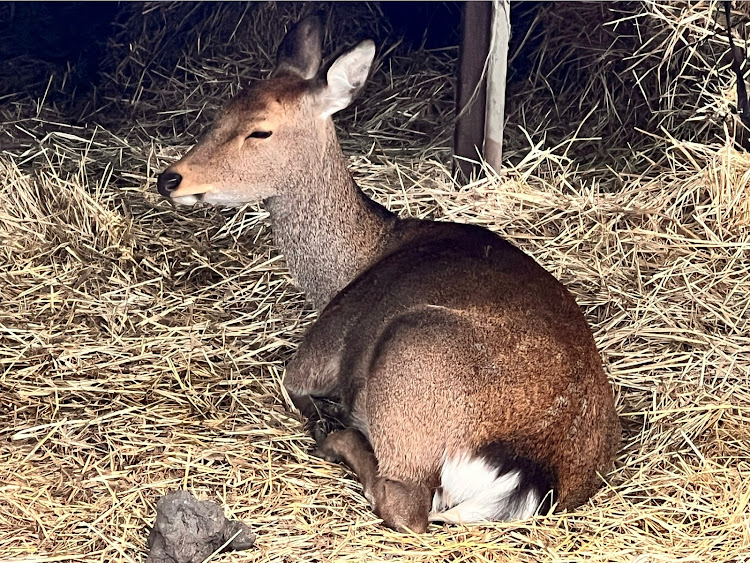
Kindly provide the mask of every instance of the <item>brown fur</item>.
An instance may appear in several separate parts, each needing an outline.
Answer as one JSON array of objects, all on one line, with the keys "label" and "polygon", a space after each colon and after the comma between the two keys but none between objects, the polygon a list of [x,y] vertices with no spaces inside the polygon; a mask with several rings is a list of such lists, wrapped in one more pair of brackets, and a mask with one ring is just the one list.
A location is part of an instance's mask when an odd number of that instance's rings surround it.
[{"label": "brown fur", "polygon": [[[348,172],[331,120],[316,118],[327,83],[317,79],[304,79],[321,58],[308,55],[295,64],[294,53],[319,48],[315,21],[306,20],[284,40],[282,71],[232,100],[207,136],[167,172],[180,173],[183,181],[171,197],[200,193],[201,200],[228,204],[263,199],[271,217],[274,234],[294,276],[321,314],[288,366],[284,386],[308,416],[316,409],[309,396],[333,398],[350,417],[351,429],[332,433],[320,446],[321,456],[346,461],[358,474],[375,509],[388,525],[423,532],[444,455],[478,451],[490,444],[499,444],[539,465],[551,476],[561,508],[572,508],[586,501],[601,484],[597,472],[607,472],[619,443],[619,425],[611,392],[589,327],[569,291],[528,256],[486,229],[465,225],[399,219],[361,193]],[[269,139],[244,139],[251,131],[274,130]]]}]

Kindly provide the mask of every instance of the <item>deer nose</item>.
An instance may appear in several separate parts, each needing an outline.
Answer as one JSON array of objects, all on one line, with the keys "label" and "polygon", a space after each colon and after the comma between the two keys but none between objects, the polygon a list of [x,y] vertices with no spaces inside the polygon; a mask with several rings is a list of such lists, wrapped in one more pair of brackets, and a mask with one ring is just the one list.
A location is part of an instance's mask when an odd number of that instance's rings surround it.
[{"label": "deer nose", "polygon": [[182,175],[167,170],[160,174],[157,180],[157,189],[160,194],[165,197],[170,197],[173,192],[177,189],[182,179]]}]

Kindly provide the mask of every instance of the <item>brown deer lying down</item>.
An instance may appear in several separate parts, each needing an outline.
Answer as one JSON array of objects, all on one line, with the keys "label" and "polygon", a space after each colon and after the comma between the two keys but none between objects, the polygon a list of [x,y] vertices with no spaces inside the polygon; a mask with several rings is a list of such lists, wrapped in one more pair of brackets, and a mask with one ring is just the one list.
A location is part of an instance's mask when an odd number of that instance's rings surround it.
[{"label": "brown deer lying down", "polygon": [[333,432],[319,442],[318,454],[330,460],[343,460],[356,472],[375,511],[389,527],[424,532],[429,521],[457,522],[524,519],[550,504],[550,490],[561,508],[572,508],[585,502],[598,488],[618,446],[620,430],[610,389],[589,327],[569,291],[531,258],[490,231],[475,226],[399,218],[362,194],[348,172],[330,116],[348,106],[367,78],[376,48],[367,40],[336,59],[326,73],[321,73],[321,27],[315,17],[301,21],[283,40],[273,76],[241,92],[226,105],[205,137],[158,178],[158,192],[180,204],[203,203],[233,205],[262,199],[270,215],[274,236],[295,278],[321,313],[288,366],[284,386],[305,415],[314,417],[326,400],[345,415],[346,429]]}]

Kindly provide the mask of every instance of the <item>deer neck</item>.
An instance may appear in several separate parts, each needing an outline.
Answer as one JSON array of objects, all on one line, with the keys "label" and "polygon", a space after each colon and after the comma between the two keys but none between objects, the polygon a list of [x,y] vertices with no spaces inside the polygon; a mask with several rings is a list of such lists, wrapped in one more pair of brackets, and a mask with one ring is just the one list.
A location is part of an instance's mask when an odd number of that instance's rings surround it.
[{"label": "deer neck", "polygon": [[269,212],[275,241],[285,258],[293,277],[316,309],[321,310],[329,300],[371,264],[382,250],[384,238],[395,220],[395,216],[365,195],[351,177],[332,124],[329,124],[325,143],[320,153],[311,155],[311,159],[290,181],[283,193],[265,200],[265,207]]}]

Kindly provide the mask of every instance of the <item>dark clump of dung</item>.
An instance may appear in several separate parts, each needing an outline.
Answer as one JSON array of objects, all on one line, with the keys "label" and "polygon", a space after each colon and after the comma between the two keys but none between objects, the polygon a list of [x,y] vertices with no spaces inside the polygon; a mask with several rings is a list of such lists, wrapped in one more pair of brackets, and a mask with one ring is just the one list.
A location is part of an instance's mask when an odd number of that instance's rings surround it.
[{"label": "dark clump of dung", "polygon": [[202,563],[212,555],[223,551],[249,549],[255,542],[255,535],[245,524],[227,519],[221,506],[209,501],[199,501],[186,491],[173,491],[158,500],[156,507],[156,518],[148,539],[149,555],[146,563]]}]

